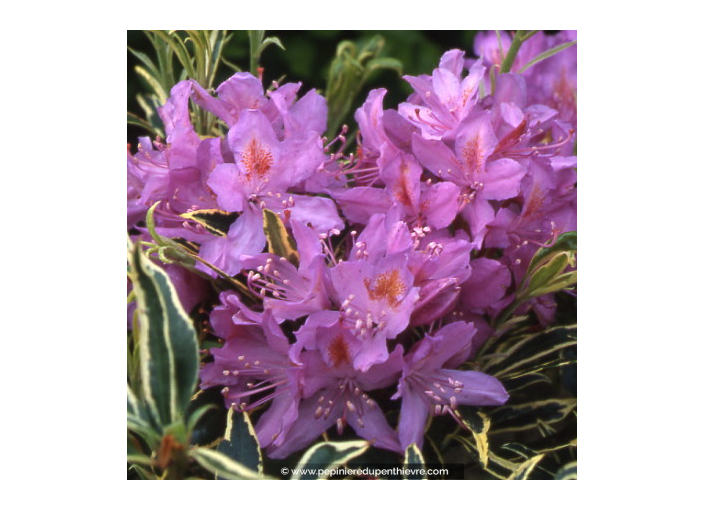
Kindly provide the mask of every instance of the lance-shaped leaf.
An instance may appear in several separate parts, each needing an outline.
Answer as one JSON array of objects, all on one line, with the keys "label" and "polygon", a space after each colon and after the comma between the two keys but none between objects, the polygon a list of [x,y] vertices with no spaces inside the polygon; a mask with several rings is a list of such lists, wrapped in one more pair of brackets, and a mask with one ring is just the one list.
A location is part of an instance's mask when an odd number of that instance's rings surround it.
[{"label": "lance-shaped leaf", "polygon": [[194,459],[204,468],[215,475],[217,479],[222,479],[235,480],[246,479],[250,480],[255,479],[266,479],[257,472],[250,469],[222,453],[203,447],[198,447],[190,449],[190,456]]},{"label": "lance-shaped leaf", "polygon": [[[490,451],[488,453],[489,461],[486,467],[484,468],[486,472],[500,479],[506,479],[518,466],[518,465],[501,457]],[[456,434],[449,436],[460,443],[473,457],[477,457],[478,455],[477,445],[475,444],[467,438]]]},{"label": "lance-shaped leaf", "polygon": [[529,459],[524,462],[510,475],[508,479],[522,480],[526,480],[530,474],[539,462],[544,458],[545,454],[540,454],[536,456]]},{"label": "lance-shaped leaf", "polygon": [[[348,441],[346,442],[326,442],[320,443],[308,449],[299,462],[296,469],[291,479],[317,479],[312,470],[333,470],[337,467],[363,454],[370,446],[367,441]],[[324,474],[322,478],[327,478]]]},{"label": "lance-shaped leaf", "polygon": [[528,268],[528,274],[531,274],[537,266],[542,264],[547,258],[560,251],[577,252],[577,232],[571,231],[560,235],[553,244],[546,248],[542,248],[536,252]]},{"label": "lance-shaped leaf", "polygon": [[577,462],[575,461],[566,464],[558,470],[555,476],[555,480],[577,480]]},{"label": "lance-shaped leaf", "polygon": [[558,45],[543,52],[534,58],[522,67],[519,71],[519,73],[522,73],[535,64],[552,56],[577,43],[577,39],[569,42]]},{"label": "lance-shaped leaf", "polygon": [[226,455],[239,463],[263,476],[263,461],[260,446],[255,431],[248,413],[235,411],[234,406],[228,410],[227,425],[224,438],[217,446],[217,451]]},{"label": "lance-shaped leaf", "polygon": [[158,133],[152,126],[149,122],[134,114],[127,111],[127,123],[130,124],[135,125],[148,131],[152,136],[156,136]]},{"label": "lance-shaped leaf", "polygon": [[530,335],[518,341],[505,352],[502,357],[492,360],[484,366],[484,370],[490,369],[491,374],[503,380],[532,368],[548,362],[562,359],[563,350],[576,346],[576,325],[553,328],[538,335]]},{"label": "lance-shaped leaf", "polygon": [[140,362],[143,397],[154,421],[162,427],[181,420],[197,383],[199,359],[196,334],[191,321],[179,301],[176,290],[165,272],[147,259],[141,250],[138,243],[130,251],[130,277],[134,286],[140,326],[139,330]]},{"label": "lance-shaped leaf", "polygon": [[285,258],[294,265],[298,265],[300,259],[294,239],[290,236],[285,227],[283,222],[277,214],[265,208],[263,212],[265,234],[268,244],[268,252]]},{"label": "lance-shaped leaf", "polygon": [[472,407],[466,406],[460,406],[455,412],[455,414],[472,434],[475,440],[477,453],[482,467],[486,468],[489,460],[489,454],[488,433],[490,426],[490,420],[488,416]]},{"label": "lance-shaped leaf", "polygon": [[328,128],[327,135],[330,139],[337,134],[337,130],[346,118],[355,99],[372,74],[376,70],[389,69],[402,74],[402,63],[396,59],[380,56],[385,40],[378,35],[371,38],[367,43],[360,47],[352,41],[343,41],[338,44],[335,57],[329,69],[325,96],[328,104]]},{"label": "lance-shaped leaf", "polygon": [[493,431],[500,432],[519,431],[537,428],[542,424],[547,424],[556,423],[566,418],[575,408],[577,404],[577,400],[572,398],[566,399],[549,399],[531,402],[526,404],[514,405],[505,405],[496,409],[491,412],[491,417],[494,427]]},{"label": "lance-shaped leaf", "polygon": [[[404,460],[404,468],[417,470],[420,469],[425,469],[425,462],[422,453],[415,443],[411,443],[406,450]],[[404,472],[403,478],[411,480],[427,480],[427,474],[412,474],[408,475]]]},{"label": "lance-shaped leaf", "polygon": [[192,220],[203,226],[208,232],[221,237],[226,237],[231,225],[235,222],[239,215],[238,213],[224,211],[217,209],[202,209],[181,214],[182,217],[188,220]]}]

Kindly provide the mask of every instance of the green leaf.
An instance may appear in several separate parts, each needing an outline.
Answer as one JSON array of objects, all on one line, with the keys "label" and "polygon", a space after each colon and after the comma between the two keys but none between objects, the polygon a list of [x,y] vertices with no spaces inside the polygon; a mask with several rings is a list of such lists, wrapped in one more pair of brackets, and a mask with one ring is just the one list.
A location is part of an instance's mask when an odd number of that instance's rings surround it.
[{"label": "green leaf", "polygon": [[536,456],[529,459],[524,462],[510,475],[508,479],[522,480],[526,480],[530,474],[539,462],[544,458],[545,454],[540,454]]},{"label": "green leaf", "polygon": [[566,464],[559,469],[555,475],[555,480],[577,480],[577,462],[575,461]]},{"label": "green leaf", "polygon": [[145,65],[148,71],[155,77],[160,77],[160,71],[158,67],[154,63],[149,56],[142,52],[133,49],[128,47],[128,50]]},{"label": "green leaf", "polygon": [[188,50],[184,43],[175,32],[167,33],[162,30],[154,30],[150,31],[156,35],[172,49],[177,56],[187,74],[188,77],[195,79],[197,78],[195,70],[193,66],[193,60],[189,54]]},{"label": "green leaf", "polygon": [[197,383],[199,363],[197,340],[193,324],[180,303],[175,288],[164,271],[150,261],[142,252],[139,244],[135,244],[129,254],[130,260],[130,278],[134,286],[140,326],[139,331],[140,358],[142,389],[147,406],[155,422],[164,426],[181,420]]},{"label": "green leaf", "polygon": [[511,44],[501,64],[501,73],[506,73],[510,72],[514,61],[523,42],[525,42],[530,36],[534,34],[524,30],[518,30],[511,42]]},{"label": "green leaf", "polygon": [[537,428],[542,424],[556,423],[564,419],[576,408],[577,401],[574,397],[564,399],[548,399],[515,405],[504,405],[495,409],[490,412],[494,432],[514,432]]},{"label": "green leaf", "polygon": [[127,112],[127,123],[130,124],[135,125],[142,128],[146,130],[153,136],[157,136],[157,132],[147,121],[132,113]]},{"label": "green leaf", "polygon": [[165,88],[160,82],[157,76],[152,75],[151,73],[144,68],[140,66],[135,66],[134,71],[139,75],[146,81],[158,98],[160,103],[162,104],[166,102],[169,96],[168,92]]},{"label": "green leaf", "polygon": [[361,455],[369,448],[370,444],[366,441],[356,440],[358,441],[336,442],[324,442],[316,445],[307,450],[297,465],[298,472],[293,475],[291,479],[316,479],[316,474],[306,473],[302,470],[319,469],[324,469],[333,470],[337,467]]},{"label": "green leaf", "polygon": [[328,105],[328,127],[327,135],[330,140],[338,134],[338,130],[346,118],[356,98],[374,71],[381,69],[390,69],[402,74],[402,63],[396,59],[380,56],[385,42],[383,37],[377,35],[368,40],[361,48],[355,43],[351,41],[343,41],[338,44],[335,57],[329,68],[325,95]]},{"label": "green leaf", "polygon": [[529,299],[535,297],[548,293],[547,289],[555,287],[555,281],[564,271],[568,265],[574,265],[574,257],[573,253],[564,251],[553,254],[544,264],[537,268],[530,278],[527,289],[523,292],[519,293],[519,300]]},{"label": "green leaf", "polygon": [[145,119],[153,128],[156,132],[158,136],[164,137],[164,129],[163,122],[159,116],[158,109],[160,106],[159,100],[156,94],[151,94],[146,96],[142,94],[137,94],[136,99],[141,108],[145,113]]},{"label": "green leaf", "polygon": [[537,266],[541,264],[548,256],[561,251],[576,252],[577,250],[577,231],[570,231],[562,234],[556,239],[555,243],[546,248],[542,248],[538,250],[532,259],[528,269],[527,273],[531,274]]},{"label": "green leaf", "polygon": [[577,43],[577,39],[554,47],[547,50],[537,56],[530,61],[519,70],[518,73],[522,73],[535,64],[552,56]]},{"label": "green leaf", "polygon": [[[425,462],[422,453],[415,443],[411,443],[405,451],[404,464],[404,468],[413,468],[411,469],[425,468]],[[406,475],[404,472],[404,479],[417,480],[427,480],[427,475],[422,475],[418,474],[414,475]]]},{"label": "green leaf", "polygon": [[477,452],[479,457],[480,464],[486,469],[489,459],[489,454],[488,433],[491,423],[489,417],[484,413],[479,411],[472,407],[466,406],[460,406],[455,412],[455,414],[472,434],[474,438]]},{"label": "green leaf", "polygon": [[181,215],[182,218],[195,221],[203,226],[209,232],[217,236],[226,237],[230,227],[236,220],[239,216],[239,213],[229,212],[217,209],[203,209],[182,214]]},{"label": "green leaf", "polygon": [[267,209],[263,209],[264,219],[264,229],[268,245],[268,252],[286,258],[288,261],[297,266],[299,262],[299,255],[296,249],[296,244],[294,240],[288,233],[283,222],[277,214],[272,211]]},{"label": "green leaf", "polygon": [[[518,465],[499,456],[489,450],[488,455],[489,461],[485,469],[486,472],[498,478],[505,479],[518,467]],[[459,435],[454,434],[449,437],[457,441],[474,457],[478,457],[477,445],[471,442],[469,439]]]},{"label": "green leaf", "polygon": [[374,58],[368,61],[367,66],[368,73],[369,72],[382,69],[386,69],[396,71],[400,76],[403,72],[403,65],[401,61],[395,58],[387,57],[377,57],[379,58]]},{"label": "green leaf", "polygon": [[265,49],[272,44],[273,44],[285,51],[286,49],[278,37],[268,37],[262,41],[256,53],[259,58]]},{"label": "green leaf", "polygon": [[543,374],[537,373],[530,373],[532,374],[527,374],[520,377],[503,380],[501,381],[509,395],[516,391],[523,389],[534,384],[545,383],[551,384],[552,380]]},{"label": "green leaf", "polygon": [[483,365],[482,370],[501,379],[509,379],[514,375],[529,368],[537,366],[546,362],[561,359],[560,355],[563,350],[576,345],[576,325],[561,327],[556,327],[534,335],[530,335],[517,339],[512,346]]},{"label": "green leaf", "polygon": [[204,468],[215,475],[217,479],[239,480],[244,479],[250,480],[263,479],[267,478],[241,464],[222,453],[203,447],[195,447],[190,450],[190,456],[194,459]]},{"label": "green leaf", "polygon": [[537,297],[543,295],[556,292],[573,287],[577,284],[577,271],[570,271],[570,272],[560,275],[538,289],[528,295],[529,298]]},{"label": "green leaf", "polygon": [[199,407],[188,415],[186,426],[189,432],[189,437],[196,426],[204,416],[206,414],[210,411],[216,409],[216,406],[212,404],[207,404]]},{"label": "green leaf", "polygon": [[256,472],[260,475],[263,475],[263,459],[259,443],[255,431],[248,413],[241,411],[237,411],[232,407],[228,410],[227,422],[227,426],[224,438],[217,446],[217,451],[224,454],[246,467]]}]

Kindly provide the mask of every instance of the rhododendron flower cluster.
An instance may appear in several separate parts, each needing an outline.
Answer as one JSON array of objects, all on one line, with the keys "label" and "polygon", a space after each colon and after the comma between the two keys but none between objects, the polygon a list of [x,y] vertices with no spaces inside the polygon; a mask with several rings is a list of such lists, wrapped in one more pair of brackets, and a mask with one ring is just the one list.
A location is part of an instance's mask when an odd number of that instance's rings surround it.
[{"label": "rhododendron flower cluster", "polygon": [[[521,282],[537,249],[551,245],[561,233],[576,230],[576,60],[571,48],[520,73],[520,68],[548,47],[575,37],[569,33],[534,36],[521,48],[511,72],[500,74],[491,69],[502,61],[495,33],[477,35],[474,60],[458,49],[446,52],[430,75],[403,76],[415,92],[403,103],[384,110],[385,89],[373,89],[354,116],[358,129],[356,152],[345,155],[346,131],[332,141],[325,139],[327,100],[317,92],[292,83],[265,89],[260,78],[240,71],[211,93],[192,80],[178,83],[159,112],[165,127],[166,141],[141,138],[136,152],[128,151],[128,226],[135,237],[151,240],[143,218],[153,204],[155,232],[193,247],[200,260],[195,268],[216,279],[223,272],[238,280],[243,287],[222,291],[208,319],[213,334],[223,341],[221,348],[212,348],[200,375],[200,388],[220,387],[226,407],[255,412],[256,435],[270,458],[283,458],[306,447],[331,428],[341,433],[348,427],[375,446],[402,454],[410,444],[422,445],[429,416],[447,415],[455,419],[459,405],[494,406],[511,398],[498,378],[467,368],[467,364],[495,331],[497,316],[516,300],[516,284]],[[167,266],[187,312],[209,291],[206,282],[182,267]],[[285,227],[297,256],[273,253],[264,229],[265,211],[273,212]],[[546,325],[554,319],[555,301],[551,293],[522,302],[516,313],[532,312]],[[221,127],[222,136],[201,138],[191,123],[193,107],[212,113]],[[189,213],[218,210],[231,221],[223,233],[207,229]],[[511,42],[502,34],[504,52]]]}]

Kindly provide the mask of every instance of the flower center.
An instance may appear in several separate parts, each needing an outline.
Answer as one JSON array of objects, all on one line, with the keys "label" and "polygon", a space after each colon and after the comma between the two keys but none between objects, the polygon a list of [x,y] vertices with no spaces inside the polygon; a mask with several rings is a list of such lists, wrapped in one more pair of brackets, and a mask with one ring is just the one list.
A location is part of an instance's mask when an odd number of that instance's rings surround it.
[{"label": "flower center", "polygon": [[385,300],[391,308],[396,309],[401,301],[401,296],[406,292],[406,286],[401,280],[399,269],[397,269],[378,275],[373,281],[365,277],[364,283],[370,298],[375,301]]},{"label": "flower center", "polygon": [[342,364],[351,364],[351,358],[347,344],[341,334],[333,339],[328,348],[329,355],[334,367],[338,367]]},{"label": "flower center", "polygon": [[273,154],[257,140],[253,138],[247,145],[242,156],[242,161],[247,173],[247,178],[249,181],[252,177],[263,178],[268,174],[273,163]]}]

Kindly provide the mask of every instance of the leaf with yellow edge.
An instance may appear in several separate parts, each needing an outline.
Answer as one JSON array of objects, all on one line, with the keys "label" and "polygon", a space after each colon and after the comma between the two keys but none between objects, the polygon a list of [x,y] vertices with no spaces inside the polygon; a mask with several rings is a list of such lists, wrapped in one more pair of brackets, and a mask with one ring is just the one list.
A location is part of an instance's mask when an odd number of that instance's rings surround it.
[{"label": "leaf with yellow edge", "polygon": [[300,259],[294,239],[288,233],[281,218],[275,213],[268,209],[263,209],[264,217],[264,230],[268,245],[269,252],[285,258],[294,265],[298,265]]}]

